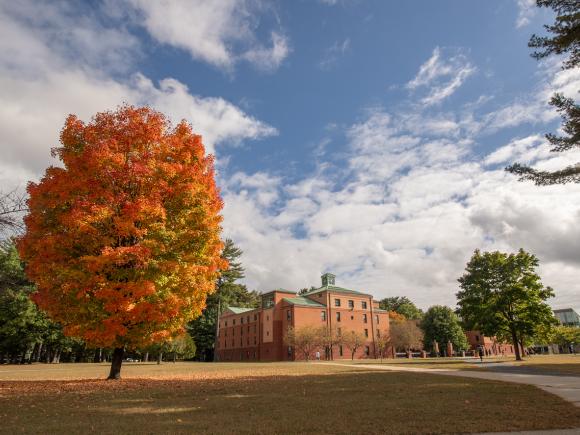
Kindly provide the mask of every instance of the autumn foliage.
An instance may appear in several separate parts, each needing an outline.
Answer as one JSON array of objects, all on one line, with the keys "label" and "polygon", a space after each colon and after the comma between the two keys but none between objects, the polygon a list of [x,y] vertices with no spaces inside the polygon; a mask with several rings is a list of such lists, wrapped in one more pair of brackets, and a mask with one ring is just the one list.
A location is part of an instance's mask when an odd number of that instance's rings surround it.
[{"label": "autumn foliage", "polygon": [[63,325],[66,334],[84,339],[90,344],[101,347],[140,347],[170,339],[182,333],[184,323],[200,315],[208,294],[213,292],[219,270],[226,266],[220,258],[220,230],[222,202],[214,178],[213,157],[206,155],[200,136],[193,134],[190,125],[183,121],[173,128],[163,115],[147,107],[122,106],[117,111],[98,113],[88,125],[72,115],[68,117],[61,134],[62,146],[52,151],[62,162],[63,167],[49,167],[41,182],[28,185],[30,214],[25,218],[26,234],[17,242],[20,255],[27,264],[27,274],[38,286],[33,300],[54,319]]}]

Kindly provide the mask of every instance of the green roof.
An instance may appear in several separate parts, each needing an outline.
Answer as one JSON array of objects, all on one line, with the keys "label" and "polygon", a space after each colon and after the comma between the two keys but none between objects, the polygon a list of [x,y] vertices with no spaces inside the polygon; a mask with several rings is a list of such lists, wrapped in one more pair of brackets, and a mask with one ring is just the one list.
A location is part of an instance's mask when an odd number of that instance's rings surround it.
[{"label": "green roof", "polygon": [[326,306],[317,302],[304,297],[298,296],[299,297],[289,298],[283,298],[283,300],[290,303],[294,305],[313,307],[324,307]]},{"label": "green roof", "polygon": [[257,308],[251,308],[233,307],[229,307],[227,308],[235,314],[241,314],[246,312],[255,310]]},{"label": "green roof", "polygon": [[288,290],[280,288],[281,289],[276,289],[266,292],[262,293],[262,295],[264,295],[275,292],[286,293],[294,294],[295,296],[296,292],[294,291]]},{"label": "green roof", "polygon": [[311,295],[326,291],[332,291],[330,292],[349,294],[366,295],[368,294],[357,291],[340,287],[330,285],[328,286],[324,286],[314,290],[312,290],[304,294],[305,295]]}]

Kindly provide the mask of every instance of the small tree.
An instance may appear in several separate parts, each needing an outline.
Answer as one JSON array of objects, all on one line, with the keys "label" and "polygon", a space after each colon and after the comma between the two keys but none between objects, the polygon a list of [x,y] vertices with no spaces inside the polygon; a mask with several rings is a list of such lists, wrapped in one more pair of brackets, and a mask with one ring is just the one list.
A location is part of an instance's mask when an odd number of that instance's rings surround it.
[{"label": "small tree", "polygon": [[413,320],[406,320],[402,321],[394,321],[390,323],[390,343],[395,349],[402,350],[409,352],[413,349],[421,349],[423,345],[423,333],[417,325],[417,322]]},{"label": "small tree", "polygon": [[432,306],[427,311],[420,325],[424,333],[424,342],[427,348],[432,349],[434,340],[439,344],[440,349],[444,349],[448,342],[451,342],[454,348],[458,350],[467,350],[469,346],[467,339],[461,325],[458,317],[451,308],[444,306]]},{"label": "small tree", "polygon": [[553,332],[552,338],[553,342],[561,346],[565,347],[574,346],[580,344],[580,328],[576,327],[568,326],[557,326]]},{"label": "small tree", "polygon": [[501,340],[510,340],[513,344],[517,361],[522,359],[520,351],[525,339],[536,336],[538,332],[551,328],[556,322],[551,309],[544,301],[555,295],[551,287],[544,287],[539,276],[535,271],[539,264],[538,258],[521,249],[517,254],[507,254],[496,251],[482,253],[477,249],[468,263],[464,275],[458,280],[462,290],[457,293],[458,303],[458,313],[467,328],[480,330],[484,335],[495,336]]},{"label": "small tree", "polygon": [[351,331],[344,334],[342,334],[342,339],[345,346],[350,350],[351,354],[351,360],[354,360],[354,356],[357,350],[366,343],[367,339],[364,334],[355,331]]},{"label": "small tree", "polygon": [[306,325],[298,328],[289,327],[286,333],[284,340],[285,344],[294,348],[301,352],[305,360],[309,361],[314,351],[320,346],[323,339],[321,335],[321,329],[310,325]]},{"label": "small tree", "polygon": [[382,361],[391,345],[391,339],[388,331],[381,331],[377,330],[377,335],[375,339],[375,342],[379,357]]}]

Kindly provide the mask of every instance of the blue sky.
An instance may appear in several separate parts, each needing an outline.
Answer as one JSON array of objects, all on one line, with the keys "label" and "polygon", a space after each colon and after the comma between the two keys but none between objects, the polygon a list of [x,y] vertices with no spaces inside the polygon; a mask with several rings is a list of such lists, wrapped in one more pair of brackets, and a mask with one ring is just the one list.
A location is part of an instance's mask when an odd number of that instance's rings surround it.
[{"label": "blue sky", "polygon": [[528,37],[554,18],[546,11],[537,9],[531,0],[468,2],[333,0],[266,1],[258,0],[183,1],[109,0],[74,2],[0,1],[0,148],[0,179],[4,190],[39,178],[51,161],[50,154],[68,112],[87,120],[97,111],[112,109],[123,102],[151,105],[176,120],[188,119],[217,158],[218,178],[225,202],[223,231],[243,248],[248,287],[263,291],[278,287],[297,289],[318,284],[320,273],[334,271],[339,284],[371,292],[380,297],[406,294],[424,308],[435,303],[454,305],[458,279],[474,249],[514,251],[521,247],[539,255],[544,282],[556,289],[555,307],[580,306],[579,291],[580,187],[572,186],[537,187],[517,181],[502,168],[515,160],[550,169],[579,161],[578,154],[552,155],[542,135],[559,127],[558,117],[546,103],[554,89],[574,96],[580,87],[579,71],[561,71],[557,59],[539,63],[529,56]]}]

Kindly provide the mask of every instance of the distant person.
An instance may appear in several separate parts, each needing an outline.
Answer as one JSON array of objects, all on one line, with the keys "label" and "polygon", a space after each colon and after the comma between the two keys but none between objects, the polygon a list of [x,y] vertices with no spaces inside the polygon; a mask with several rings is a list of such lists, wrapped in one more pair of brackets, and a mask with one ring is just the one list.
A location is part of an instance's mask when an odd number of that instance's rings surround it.
[{"label": "distant person", "polygon": [[318,350],[315,355],[317,361],[321,360],[320,359],[320,353]]},{"label": "distant person", "polygon": [[479,347],[478,351],[481,363],[482,362],[483,362],[484,351],[483,347]]}]

